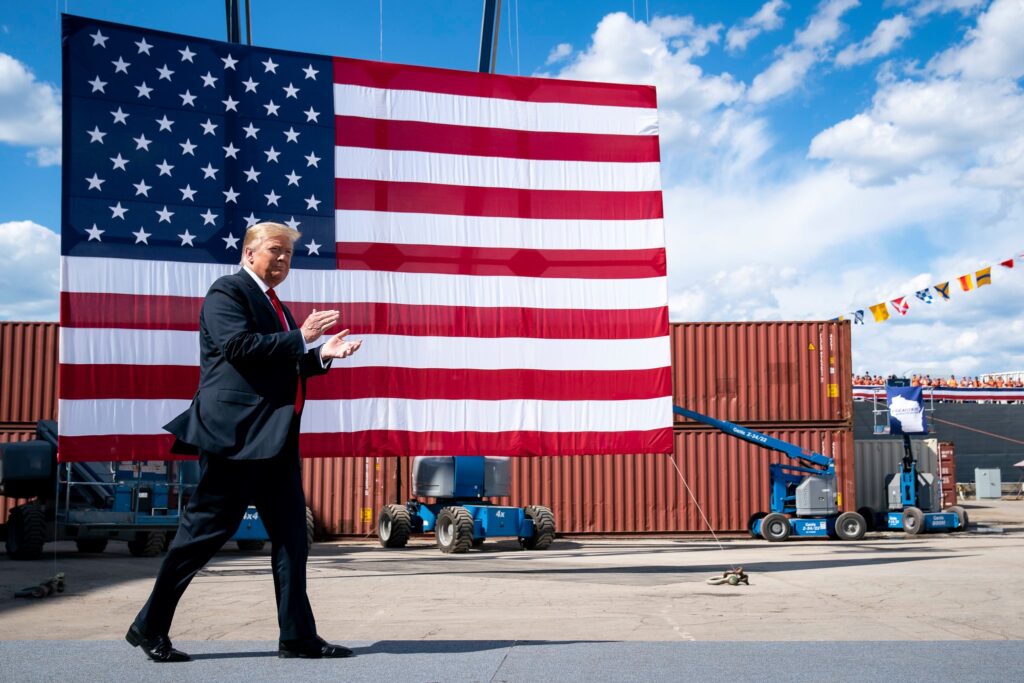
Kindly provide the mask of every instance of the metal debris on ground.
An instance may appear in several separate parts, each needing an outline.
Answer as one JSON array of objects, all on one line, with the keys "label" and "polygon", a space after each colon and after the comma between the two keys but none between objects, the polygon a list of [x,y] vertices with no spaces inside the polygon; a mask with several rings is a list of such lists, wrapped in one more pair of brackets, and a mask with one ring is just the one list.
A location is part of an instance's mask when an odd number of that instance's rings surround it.
[{"label": "metal debris on ground", "polygon": [[742,567],[726,571],[720,576],[714,576],[707,579],[706,583],[712,585],[721,585],[726,584],[735,586],[741,583],[749,586],[749,576],[744,571]]},{"label": "metal debris on ground", "polygon": [[37,585],[29,587],[16,591],[14,597],[37,598],[42,598],[57,593],[63,593],[65,588],[64,573],[59,571],[55,576]]}]

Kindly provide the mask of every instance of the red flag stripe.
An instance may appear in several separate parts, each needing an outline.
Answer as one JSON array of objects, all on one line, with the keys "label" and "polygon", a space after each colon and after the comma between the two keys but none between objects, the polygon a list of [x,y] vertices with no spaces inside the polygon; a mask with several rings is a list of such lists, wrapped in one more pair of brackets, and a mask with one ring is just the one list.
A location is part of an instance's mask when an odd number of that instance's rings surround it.
[{"label": "red flag stripe", "polygon": [[[341,324],[358,334],[392,334],[396,335],[488,338],[515,337],[557,339],[640,339],[668,336],[668,312],[666,307],[617,310],[519,308],[507,307],[467,307],[388,304],[369,302],[338,303],[332,302],[285,302],[297,320],[304,320],[313,310],[338,309],[341,314]],[[203,299],[197,297],[61,292],[61,321],[65,328],[111,328],[198,331],[198,318]]]},{"label": "red flag stripe", "polygon": [[[313,378],[308,382],[306,400],[340,400],[381,397],[421,400],[498,400],[525,399],[578,401],[583,400],[630,400],[656,398],[671,393],[671,376],[669,367],[628,371],[553,371],[514,369],[499,370],[427,369],[392,367],[337,367],[326,376]],[[61,400],[137,399],[142,400],[173,399],[190,400],[195,393],[199,378],[199,366],[106,365],[62,364],[60,368]]]},{"label": "red flag stripe", "polygon": [[[402,456],[412,452],[427,455],[478,455],[483,452],[490,455],[519,456],[530,454],[584,455],[631,452],[668,453],[672,452],[672,428],[643,431],[593,432],[545,432],[523,431],[499,432],[420,432],[380,430],[345,433],[304,433],[300,435],[300,450],[303,457],[376,456]],[[60,438],[60,461],[102,461],[114,459],[149,460],[185,459],[170,453],[174,438],[168,434],[140,435],[116,435],[64,436]]]},{"label": "red flag stripe", "polygon": [[338,269],[449,274],[602,279],[628,279],[666,276],[665,250],[661,248],[637,250],[548,250],[513,248],[494,248],[404,244],[340,242],[335,246]]},{"label": "red flag stripe", "polygon": [[490,188],[422,183],[348,179],[338,178],[336,182],[336,209],[526,218],[594,220],[635,220],[663,218],[662,196],[660,191],[612,192],[568,190],[532,190],[508,188]]},{"label": "red flag stripe", "polygon": [[337,146],[525,159],[608,162],[656,162],[660,160],[659,141],[656,136],[543,132],[368,118],[355,116],[335,116]]},{"label": "red flag stripe", "polygon": [[655,109],[657,105],[655,87],[632,85],[494,75],[484,78],[474,72],[441,69],[344,58],[334,58],[334,82],[390,90],[409,90],[476,97],[483,97],[543,103],[566,103]]}]

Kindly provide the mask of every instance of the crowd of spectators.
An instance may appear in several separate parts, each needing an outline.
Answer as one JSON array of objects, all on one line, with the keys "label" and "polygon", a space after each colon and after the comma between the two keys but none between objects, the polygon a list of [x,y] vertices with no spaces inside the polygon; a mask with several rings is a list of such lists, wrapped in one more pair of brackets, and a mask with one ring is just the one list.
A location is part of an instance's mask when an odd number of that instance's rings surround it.
[{"label": "crowd of spectators", "polygon": [[[911,386],[954,388],[1024,388],[1024,380],[1019,378],[989,377],[984,378],[963,376],[958,379],[953,375],[946,377],[933,377],[927,374],[923,375],[914,374],[910,378]],[[855,374],[852,381],[855,386],[884,386],[887,378],[869,373]]]}]

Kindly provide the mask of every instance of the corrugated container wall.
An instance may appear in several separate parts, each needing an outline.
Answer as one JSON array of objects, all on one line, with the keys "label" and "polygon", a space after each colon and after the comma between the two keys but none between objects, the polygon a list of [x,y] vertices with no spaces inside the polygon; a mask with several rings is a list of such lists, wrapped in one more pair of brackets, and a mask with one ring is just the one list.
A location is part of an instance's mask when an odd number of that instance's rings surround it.
[{"label": "corrugated container wall", "polygon": [[[851,333],[849,322],[823,322],[678,323],[670,326],[671,335],[675,402],[697,412],[750,426],[761,424],[852,423]],[[678,426],[699,427],[697,423],[676,416]]]},{"label": "corrugated container wall", "polygon": [[[885,511],[888,507],[886,484],[886,477],[899,471],[900,463],[905,453],[902,440],[896,437],[889,439],[862,440],[855,443],[855,465],[858,505],[869,507],[876,511]],[[912,450],[919,471],[934,474],[938,480],[940,473],[937,439],[913,439]]]},{"label": "corrugated container wall", "polygon": [[0,429],[34,429],[35,422],[42,419],[55,419],[57,404],[58,323],[34,322],[0,322]]},{"label": "corrugated container wall", "polygon": [[[34,430],[0,430],[0,445],[8,443],[13,443],[31,440],[35,438],[35,431]],[[27,500],[0,496],[0,524],[5,524],[11,509],[25,502]]]}]

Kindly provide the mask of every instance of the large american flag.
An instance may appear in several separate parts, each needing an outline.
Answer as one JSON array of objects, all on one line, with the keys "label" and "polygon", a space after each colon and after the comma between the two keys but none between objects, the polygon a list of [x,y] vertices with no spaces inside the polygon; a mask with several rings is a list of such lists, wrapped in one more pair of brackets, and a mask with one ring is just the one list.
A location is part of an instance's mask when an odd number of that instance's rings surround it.
[{"label": "large american flag", "polygon": [[171,439],[160,427],[188,406],[198,384],[198,310],[215,278],[238,269],[243,231],[258,220],[285,222],[302,232],[289,278],[278,290],[299,321],[314,308],[337,308],[363,349],[309,384],[300,445],[304,456],[605,454],[671,452],[671,374],[655,89],[651,87],[499,76],[311,55],[224,43],[65,16],[60,396],[60,457],[64,461],[166,459]]}]

